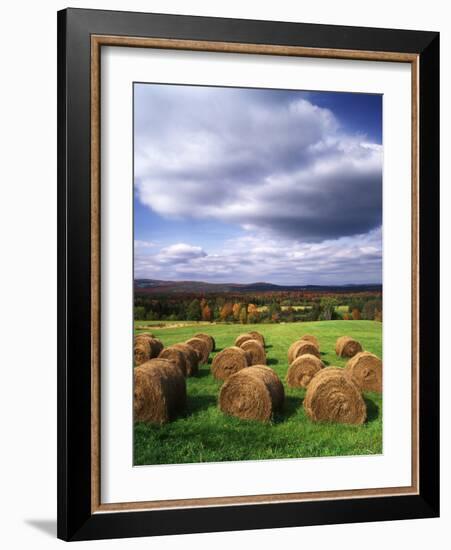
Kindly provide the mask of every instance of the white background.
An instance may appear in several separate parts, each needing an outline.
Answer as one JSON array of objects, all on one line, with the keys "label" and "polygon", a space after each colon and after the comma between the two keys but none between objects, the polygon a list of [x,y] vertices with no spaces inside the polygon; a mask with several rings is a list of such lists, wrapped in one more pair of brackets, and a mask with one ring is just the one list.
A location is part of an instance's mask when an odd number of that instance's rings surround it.
[{"label": "white background", "polygon": [[[2,85],[0,89],[0,134],[2,158],[0,165],[0,228],[2,269],[0,273],[1,341],[0,417],[2,421],[0,464],[0,492],[1,544],[7,548],[52,548],[63,543],[55,539],[56,491],[56,10],[66,6],[63,2],[50,0],[39,4],[28,1],[2,6]],[[113,0],[81,3],[73,0],[71,6],[267,19],[320,23],[436,30],[442,32],[442,107],[442,280],[449,283],[441,289],[442,317],[442,338],[446,348],[451,328],[449,317],[451,268],[450,257],[450,168],[449,151],[451,147],[450,110],[451,23],[445,3],[439,0],[402,2],[379,0],[377,4],[351,0],[299,3],[288,0],[251,2],[223,2],[159,0],[150,2]],[[451,400],[448,395],[451,379],[448,361],[442,371],[442,519],[226,533],[87,543],[83,547],[152,547],[156,549],[218,549],[251,545],[261,548],[313,545],[318,548],[375,549],[400,546],[421,550],[432,545],[443,548],[445,536],[449,541],[451,516],[450,465],[451,460],[450,423]]]},{"label": "white background", "polygon": [[[132,48],[106,48],[102,54],[102,166],[102,242],[101,415],[101,502],[105,503],[279,493],[408,486],[411,480],[411,382],[410,329],[411,307],[410,273],[411,127],[411,68],[407,64],[360,61],[294,58],[205,52],[172,52]],[[378,456],[258,461],[131,467],[133,460],[132,425],[132,372],[122,366],[129,364],[132,356],[132,294],[133,188],[131,183],[132,169],[132,80],[139,81],[267,87],[383,93],[384,172],[383,177],[383,256],[384,316],[383,351],[384,357],[383,454]]]}]

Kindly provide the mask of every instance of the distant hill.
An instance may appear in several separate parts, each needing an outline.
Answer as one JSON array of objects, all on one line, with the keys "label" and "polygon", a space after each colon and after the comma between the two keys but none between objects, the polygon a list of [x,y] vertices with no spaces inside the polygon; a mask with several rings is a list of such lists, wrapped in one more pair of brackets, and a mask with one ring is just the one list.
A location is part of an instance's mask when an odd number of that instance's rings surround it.
[{"label": "distant hill", "polygon": [[244,292],[242,293],[287,291],[348,292],[382,291],[382,285],[375,284],[327,285],[279,285],[263,282],[257,282],[249,284],[227,283],[212,283],[197,281],[168,281],[149,279],[136,279],[134,283],[136,291],[160,293],[231,293]]}]

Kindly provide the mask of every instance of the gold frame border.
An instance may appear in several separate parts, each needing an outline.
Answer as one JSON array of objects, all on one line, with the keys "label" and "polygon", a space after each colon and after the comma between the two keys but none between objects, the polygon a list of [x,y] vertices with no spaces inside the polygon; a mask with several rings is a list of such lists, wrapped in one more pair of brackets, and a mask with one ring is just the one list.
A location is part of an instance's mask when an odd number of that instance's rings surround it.
[{"label": "gold frame border", "polygon": [[[91,35],[91,42],[91,344],[91,513],[102,513],[124,511],[257,504],[283,502],[301,502],[317,500],[413,495],[419,494],[419,337],[418,331],[419,299],[419,94],[419,55],[394,52],[383,52],[237,43],[102,35]],[[411,78],[412,110],[411,116],[412,126],[411,146],[412,154],[412,261],[411,271],[412,277],[412,477],[411,486],[352,490],[310,492],[151,501],[101,504],[100,494],[100,184],[100,85],[101,79],[100,55],[102,46],[130,47],[271,55],[411,63]]]}]

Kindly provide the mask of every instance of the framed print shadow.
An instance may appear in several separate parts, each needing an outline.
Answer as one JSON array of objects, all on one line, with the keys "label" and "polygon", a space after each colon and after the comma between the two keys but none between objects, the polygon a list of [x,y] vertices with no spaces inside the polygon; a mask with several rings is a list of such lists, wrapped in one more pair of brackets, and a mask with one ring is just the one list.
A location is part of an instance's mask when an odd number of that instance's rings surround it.
[{"label": "framed print shadow", "polygon": [[439,513],[439,34],[430,32],[75,9],[58,12],[58,535],[64,541],[434,517]]}]

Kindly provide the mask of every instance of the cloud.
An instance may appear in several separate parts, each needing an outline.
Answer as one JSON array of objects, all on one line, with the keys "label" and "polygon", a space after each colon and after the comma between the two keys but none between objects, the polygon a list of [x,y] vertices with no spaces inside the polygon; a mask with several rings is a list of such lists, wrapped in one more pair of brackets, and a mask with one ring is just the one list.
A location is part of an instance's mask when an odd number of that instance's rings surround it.
[{"label": "cloud", "polygon": [[278,238],[315,242],[362,234],[380,226],[382,207],[382,147],[376,144],[369,143],[365,136],[345,134],[331,111],[317,106],[298,93],[184,86],[163,86],[141,85],[136,88],[135,109],[135,189],[139,201],[166,219],[207,219],[237,225],[251,233],[260,231]]},{"label": "cloud", "polygon": [[168,280],[201,280],[213,282],[235,282],[250,283],[258,281],[275,281],[281,284],[299,285],[306,284],[329,284],[380,283],[382,268],[381,229],[377,228],[367,234],[324,241],[320,243],[303,243],[286,240],[274,239],[267,235],[250,234],[228,241],[220,252],[208,255],[202,248],[185,244],[177,244],[149,254],[137,254],[135,261],[135,278],[162,278]]}]

